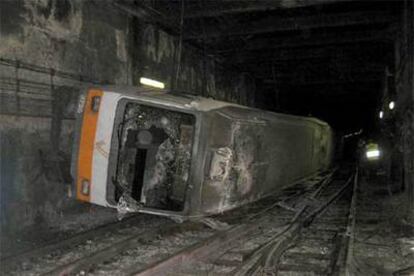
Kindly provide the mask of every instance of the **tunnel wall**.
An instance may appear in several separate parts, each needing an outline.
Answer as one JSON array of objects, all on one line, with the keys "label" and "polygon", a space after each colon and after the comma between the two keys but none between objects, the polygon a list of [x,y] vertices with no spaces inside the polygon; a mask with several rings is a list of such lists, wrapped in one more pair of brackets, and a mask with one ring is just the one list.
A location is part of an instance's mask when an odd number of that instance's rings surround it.
[{"label": "tunnel wall", "polygon": [[247,105],[253,105],[254,83],[250,76],[222,68],[220,64],[205,56],[194,48],[184,45],[181,56],[180,73],[176,82],[178,38],[149,23],[127,14],[113,6],[110,1],[50,0],[33,1],[29,0],[0,0],[1,21],[0,66],[0,94],[1,180],[1,225],[3,231],[14,232],[35,225],[48,225],[64,219],[68,209],[86,213],[90,207],[81,205],[71,198],[69,167],[74,125],[74,115],[78,93],[83,87],[98,84],[138,85],[141,75],[165,82],[166,86],[192,93]]},{"label": "tunnel wall", "polygon": [[404,188],[407,198],[406,210],[403,215],[410,223],[414,223],[414,3],[411,1],[404,1],[403,9],[395,46],[396,70],[395,69],[396,91],[396,115],[395,119],[396,127],[396,142],[394,149],[394,154],[400,157],[397,161],[403,175],[400,179],[403,183],[400,183]]}]

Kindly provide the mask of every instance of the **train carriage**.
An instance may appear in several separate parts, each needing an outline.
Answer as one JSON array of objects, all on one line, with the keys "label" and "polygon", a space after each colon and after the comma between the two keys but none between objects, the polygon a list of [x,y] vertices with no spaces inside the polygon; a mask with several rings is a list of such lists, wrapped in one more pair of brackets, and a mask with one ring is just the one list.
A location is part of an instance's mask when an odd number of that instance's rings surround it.
[{"label": "train carriage", "polygon": [[330,166],[333,152],[333,138],[331,129],[328,124],[316,119],[275,113],[200,97],[141,88],[103,87],[88,90],[80,96],[72,168],[77,199],[103,206],[117,208],[121,210],[155,214],[179,218],[199,217],[220,213],[264,197]]}]

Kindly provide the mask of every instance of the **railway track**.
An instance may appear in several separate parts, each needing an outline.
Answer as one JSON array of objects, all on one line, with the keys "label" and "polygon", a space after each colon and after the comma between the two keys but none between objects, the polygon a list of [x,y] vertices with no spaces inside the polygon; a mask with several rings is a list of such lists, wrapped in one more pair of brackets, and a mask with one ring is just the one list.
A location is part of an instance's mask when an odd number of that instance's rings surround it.
[{"label": "railway track", "polygon": [[[310,223],[308,227],[304,227],[300,233],[296,243],[292,243],[292,247],[287,249],[278,260],[277,264],[272,267],[273,271],[277,271],[277,275],[349,275],[343,272],[348,270],[350,249],[349,246],[354,220],[354,214],[353,209],[355,202],[354,197],[357,180],[356,175],[349,178],[347,182],[349,184],[348,189],[343,191],[342,196],[339,193],[336,201],[326,207],[311,223],[305,221],[305,225]],[[327,192],[323,197],[328,197],[331,192]],[[334,184],[331,188],[335,188]]]},{"label": "railway track", "polygon": [[[270,210],[263,216],[255,220],[249,225],[235,227],[210,239],[202,244],[183,251],[176,255],[141,270],[135,271],[134,275],[276,275],[334,275],[338,270],[338,266],[342,265],[339,256],[343,253],[345,231],[348,225],[349,205],[349,196],[352,192],[353,174],[345,180],[335,179],[331,182],[329,177],[314,191],[292,209],[296,209],[287,221],[280,211],[275,213]],[[348,198],[344,196],[348,193]]]},{"label": "railway track", "polygon": [[[229,225],[227,230],[209,228],[205,224],[215,224],[214,220],[200,221],[189,221],[179,224],[155,216],[149,226],[145,222],[135,223],[131,220],[130,225],[124,222],[122,227],[112,226],[96,232],[84,233],[77,237],[50,245],[21,255],[2,259],[2,271],[10,275],[152,275],[169,274],[173,275],[192,274],[243,274],[245,270],[250,273],[252,267],[264,271],[270,267],[261,266],[269,248],[265,248],[267,243],[274,245],[287,237],[287,233],[302,232],[303,224],[319,222],[316,216],[327,212],[326,206],[346,191],[350,181],[332,180],[332,172],[299,183],[277,194],[260,201],[226,213],[216,218],[221,221],[218,225]],[[288,251],[287,255],[282,256],[281,268],[290,268],[284,261],[299,255]],[[292,233],[292,238],[282,243],[284,249],[299,239]],[[302,237],[312,236],[311,232],[303,232]],[[339,188],[341,192],[333,193]],[[248,268],[249,263],[254,265]]]},{"label": "railway track", "polygon": [[80,271],[84,267],[89,267],[89,262],[85,263],[85,260],[100,262],[118,251],[126,250],[138,241],[154,240],[160,237],[182,231],[183,228],[200,227],[200,225],[192,224],[184,224],[178,225],[169,219],[154,216],[142,215],[134,215],[120,221],[104,225],[72,236],[66,239],[54,241],[39,247],[4,257],[0,259],[0,270],[3,275],[38,275],[57,274],[55,275],[75,274]]}]

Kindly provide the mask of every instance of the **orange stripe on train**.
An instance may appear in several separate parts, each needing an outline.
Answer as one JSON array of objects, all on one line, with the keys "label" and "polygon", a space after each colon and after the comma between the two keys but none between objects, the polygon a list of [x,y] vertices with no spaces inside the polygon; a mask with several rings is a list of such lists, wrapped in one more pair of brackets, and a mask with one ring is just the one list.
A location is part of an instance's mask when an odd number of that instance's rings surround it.
[{"label": "orange stripe on train", "polygon": [[[88,92],[87,97],[84,108],[83,118],[80,141],[78,159],[77,187],[77,199],[84,201],[90,201],[90,194],[92,182],[92,175],[93,155],[95,139],[96,132],[99,112],[93,111],[92,106],[93,98],[97,96],[102,98],[103,91],[99,89],[90,89]],[[87,180],[90,184],[89,185],[88,193],[82,193],[82,183]]]}]

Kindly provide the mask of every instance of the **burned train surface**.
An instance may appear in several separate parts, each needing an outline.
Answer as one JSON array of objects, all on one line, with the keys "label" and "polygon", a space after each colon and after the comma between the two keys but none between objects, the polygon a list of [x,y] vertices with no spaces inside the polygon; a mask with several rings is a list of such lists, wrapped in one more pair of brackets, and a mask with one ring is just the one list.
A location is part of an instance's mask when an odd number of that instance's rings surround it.
[{"label": "burned train surface", "polygon": [[264,197],[330,166],[333,143],[330,126],[316,119],[274,113],[233,104],[189,95],[177,95],[163,91],[112,87],[87,90],[79,99],[77,127],[72,165],[72,173],[75,180],[76,197],[80,200],[104,206],[117,208],[125,212],[132,211],[185,218],[205,216],[222,212]]}]

